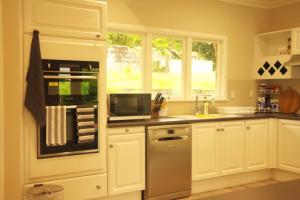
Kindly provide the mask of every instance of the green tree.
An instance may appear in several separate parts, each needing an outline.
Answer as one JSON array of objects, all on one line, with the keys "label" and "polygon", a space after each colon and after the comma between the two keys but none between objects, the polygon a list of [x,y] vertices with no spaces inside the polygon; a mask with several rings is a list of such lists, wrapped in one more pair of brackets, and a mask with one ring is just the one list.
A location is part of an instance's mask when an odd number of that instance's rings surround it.
[{"label": "green tree", "polygon": [[128,46],[126,47],[133,48],[139,46],[141,46],[142,41],[141,36],[132,34],[126,34],[111,32],[110,33],[109,31],[107,40],[108,44],[113,45]]}]

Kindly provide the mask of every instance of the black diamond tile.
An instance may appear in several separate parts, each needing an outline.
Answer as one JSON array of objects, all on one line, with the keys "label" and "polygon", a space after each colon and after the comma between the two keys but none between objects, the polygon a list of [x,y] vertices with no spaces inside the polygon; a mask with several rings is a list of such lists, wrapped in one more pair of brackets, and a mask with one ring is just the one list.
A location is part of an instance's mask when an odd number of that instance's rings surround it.
[{"label": "black diamond tile", "polygon": [[267,62],[265,62],[263,66],[264,68],[264,69],[268,70],[270,66],[271,65]]},{"label": "black diamond tile", "polygon": [[282,75],[286,74],[287,70],[288,71],[286,67],[284,65],[280,70],[280,71]]},{"label": "black diamond tile", "polygon": [[272,66],[268,72],[271,74],[269,75],[273,75],[276,71]]},{"label": "black diamond tile", "polygon": [[264,72],[263,68],[260,68],[258,71],[258,73],[261,77],[263,75],[265,71]]},{"label": "black diamond tile", "polygon": [[282,65],[278,60],[274,65],[278,70]]}]

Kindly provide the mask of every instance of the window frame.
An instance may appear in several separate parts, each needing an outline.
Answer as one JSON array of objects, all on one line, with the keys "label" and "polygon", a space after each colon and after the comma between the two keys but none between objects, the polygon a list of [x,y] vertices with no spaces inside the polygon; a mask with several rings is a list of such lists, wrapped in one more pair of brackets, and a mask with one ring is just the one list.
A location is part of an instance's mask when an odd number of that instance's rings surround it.
[{"label": "window frame", "polygon": [[139,26],[115,23],[108,23],[108,32],[117,32],[127,34],[135,34],[143,36],[142,48],[144,48],[143,59],[143,83],[143,91],[151,93],[152,91],[152,39],[156,37],[166,37],[183,40],[182,76],[181,92],[182,96],[179,98],[171,98],[170,101],[193,101],[196,99],[191,96],[191,81],[187,81],[191,79],[191,63],[192,59],[190,59],[192,54],[192,44],[193,40],[202,41],[213,42],[219,44],[217,61],[218,59],[216,72],[217,76],[216,81],[216,90],[215,101],[228,101],[227,84],[227,59],[228,37],[224,35],[190,32],[159,28]]},{"label": "window frame", "polygon": [[[141,46],[143,50],[142,52],[141,63],[142,83],[141,81],[141,92],[146,92],[145,89],[146,87],[147,89],[146,76],[147,78],[146,66],[147,66],[145,61],[146,55],[145,51],[146,47],[146,39],[145,34],[144,34],[140,32],[128,30],[112,30],[107,32],[117,32],[123,34],[131,34],[141,36],[142,39]],[[109,47],[108,43],[107,45],[107,49]],[[106,80],[108,80],[107,77]],[[107,61],[106,64],[107,66]]]}]

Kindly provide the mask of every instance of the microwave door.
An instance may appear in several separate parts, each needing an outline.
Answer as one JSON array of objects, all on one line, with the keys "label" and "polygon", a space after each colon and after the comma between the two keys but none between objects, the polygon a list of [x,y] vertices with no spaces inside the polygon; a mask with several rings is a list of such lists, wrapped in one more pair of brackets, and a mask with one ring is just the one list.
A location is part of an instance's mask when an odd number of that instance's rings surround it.
[{"label": "microwave door", "polygon": [[149,103],[150,106],[150,102],[146,102],[143,100],[142,95],[134,94],[121,94],[117,95],[112,95],[110,99],[110,120],[123,120],[142,119],[146,119],[150,118],[150,109],[148,109],[148,103]]}]

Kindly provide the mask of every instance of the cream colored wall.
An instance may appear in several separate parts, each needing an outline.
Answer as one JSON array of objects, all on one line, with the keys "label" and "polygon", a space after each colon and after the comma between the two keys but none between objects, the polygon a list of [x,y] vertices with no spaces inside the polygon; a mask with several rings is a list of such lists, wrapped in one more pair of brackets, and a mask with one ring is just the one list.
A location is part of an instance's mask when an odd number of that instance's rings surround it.
[{"label": "cream colored wall", "polygon": [[3,51],[2,47],[3,41],[2,37],[3,35],[3,24],[2,19],[3,21],[2,8],[2,0],[0,0],[0,200],[4,200],[4,194],[3,196],[4,186],[4,160],[3,135]]},{"label": "cream colored wall", "polygon": [[23,102],[23,93],[22,50],[22,39],[21,30],[22,26],[21,22],[22,16],[22,0],[3,0],[4,26],[4,71],[4,110],[5,114],[4,123],[4,140],[5,154],[4,159],[5,167],[4,182],[5,180],[4,188],[5,192],[4,197],[5,200],[20,200],[22,197],[23,175],[23,167],[22,163],[23,153],[23,135],[22,124],[23,110],[22,106]]},{"label": "cream colored wall", "polygon": [[284,29],[298,27],[300,27],[300,11],[299,13],[300,7],[300,3],[295,3],[297,4],[292,4],[278,8],[273,8],[275,9],[270,10],[270,15],[271,19],[270,24],[270,31]]},{"label": "cream colored wall", "polygon": [[[228,93],[232,90],[236,92],[236,98],[225,103],[222,102],[217,105],[227,105],[254,106],[254,99],[249,98],[249,90],[256,88],[252,77],[252,66],[254,54],[254,34],[268,30],[269,16],[267,10],[242,6],[220,2],[215,0],[163,0],[154,0],[150,1],[146,0],[108,0],[108,22],[117,23],[121,23],[172,29],[195,32],[218,34],[227,35],[229,39],[228,44]],[[182,114],[188,114],[193,112],[194,102],[171,102],[169,105],[169,115]]]}]

